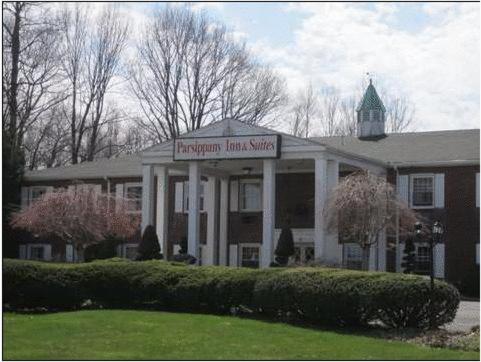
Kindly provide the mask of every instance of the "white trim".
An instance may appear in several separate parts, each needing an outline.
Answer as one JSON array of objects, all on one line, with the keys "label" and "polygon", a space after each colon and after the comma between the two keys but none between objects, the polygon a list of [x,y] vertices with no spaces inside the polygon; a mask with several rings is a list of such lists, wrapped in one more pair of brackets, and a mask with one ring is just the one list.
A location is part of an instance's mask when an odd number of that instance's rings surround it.
[{"label": "white trim", "polygon": [[239,184],[238,180],[230,180],[229,195],[230,200],[229,204],[229,208],[230,212],[237,212],[239,209]]},{"label": "white trim", "polygon": [[444,173],[437,173],[436,175],[435,173],[434,186],[434,204],[436,208],[443,208],[445,207],[444,203],[445,197],[445,178]]},{"label": "white trim", "polygon": [[238,247],[236,244],[232,244],[230,245],[229,246],[229,266],[236,267],[238,266]]},{"label": "white trim", "polygon": [[[409,202],[410,208],[415,209],[431,209],[435,208],[435,174],[431,173],[417,173],[413,174],[410,174],[409,177],[410,177],[409,181]],[[431,178],[432,180],[432,189],[433,197],[432,204],[430,205],[417,206],[413,204],[413,197],[414,179],[417,178]]]},{"label": "white trim", "polygon": [[[26,259],[31,260],[36,260],[49,261],[52,259],[51,250],[51,245],[49,244],[45,244],[29,243],[31,244],[26,244]],[[43,258],[41,259],[32,259],[32,255],[31,254],[32,248],[43,248]]]}]

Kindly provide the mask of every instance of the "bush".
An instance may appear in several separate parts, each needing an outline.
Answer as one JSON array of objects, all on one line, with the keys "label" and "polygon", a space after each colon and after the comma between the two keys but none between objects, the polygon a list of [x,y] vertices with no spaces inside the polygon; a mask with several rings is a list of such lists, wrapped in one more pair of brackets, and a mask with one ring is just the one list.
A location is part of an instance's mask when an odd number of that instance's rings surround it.
[{"label": "bush", "polygon": [[84,261],[89,262],[95,260],[109,259],[115,257],[116,253],[116,248],[119,244],[123,242],[122,240],[117,238],[113,236],[109,236],[104,240],[100,242],[89,245],[85,248],[84,253]]},{"label": "bush", "polygon": [[294,241],[292,232],[289,227],[286,227],[281,230],[281,233],[277,245],[276,250],[275,248],[276,261],[279,265],[284,266],[287,264],[289,257],[293,255],[295,251],[294,246]]},{"label": "bush", "polygon": [[145,229],[140,243],[138,247],[138,253],[137,260],[146,260],[159,259],[161,258],[159,241],[154,226],[148,225]]},{"label": "bush", "polygon": [[53,310],[78,309],[86,299],[105,308],[150,308],[165,310],[223,313],[241,307],[272,318],[287,317],[305,320],[311,323],[337,325],[363,325],[378,320],[391,327],[400,328],[408,327],[427,328],[431,317],[435,327],[453,320],[459,303],[459,293],[455,287],[440,281],[435,282],[435,292],[431,293],[429,281],[419,276],[322,268],[288,268],[258,269],[219,267],[190,267],[183,264],[155,260],[140,262],[113,259],[82,264],[56,264],[6,259],[4,263],[4,302],[14,309],[29,308],[45,308]]}]

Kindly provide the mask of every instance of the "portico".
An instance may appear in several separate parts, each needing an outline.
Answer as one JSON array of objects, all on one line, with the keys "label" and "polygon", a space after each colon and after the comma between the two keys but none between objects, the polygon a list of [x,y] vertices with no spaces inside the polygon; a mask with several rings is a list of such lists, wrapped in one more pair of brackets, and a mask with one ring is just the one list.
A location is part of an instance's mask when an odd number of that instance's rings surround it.
[{"label": "portico", "polygon": [[[255,245],[258,249],[259,266],[267,268],[274,259],[274,252],[280,230],[287,218],[297,217],[300,228],[293,225],[294,236],[300,246],[312,244],[315,260],[329,264],[340,264],[343,259],[343,248],[338,242],[337,233],[328,231],[325,210],[330,191],[337,185],[340,175],[363,168],[379,175],[386,175],[385,167],[379,162],[329,148],[321,143],[284,134],[262,127],[250,126],[234,120],[226,119],[146,150],[142,159],[143,171],[142,230],[149,224],[155,225],[163,253],[169,259],[176,249],[168,244],[178,244],[179,240],[171,240],[174,220],[187,219],[185,231],[189,253],[204,265],[240,265],[241,245]],[[308,206],[294,200],[285,206],[289,192],[281,195],[277,188],[286,189],[285,185],[281,184],[280,177],[284,179],[290,175],[304,175],[308,178],[313,175],[313,195],[302,198]],[[385,250],[381,250],[373,254],[373,267],[383,271],[385,263]],[[252,236],[242,236],[248,228],[254,229],[257,222],[262,226],[261,232]],[[182,182],[168,182],[174,176],[183,177]],[[304,184],[297,184],[294,179],[293,189],[308,187]],[[312,225],[302,222],[303,217],[312,221]],[[384,249],[386,244],[382,243],[377,247]],[[237,220],[244,225],[236,225]],[[244,254],[250,256],[248,249]]]}]

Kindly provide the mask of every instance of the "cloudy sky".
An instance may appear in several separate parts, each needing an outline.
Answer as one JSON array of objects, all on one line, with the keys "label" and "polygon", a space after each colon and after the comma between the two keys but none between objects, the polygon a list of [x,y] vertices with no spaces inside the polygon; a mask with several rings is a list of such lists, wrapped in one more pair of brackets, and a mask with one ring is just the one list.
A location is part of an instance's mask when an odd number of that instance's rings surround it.
[{"label": "cloudy sky", "polygon": [[[209,13],[213,18],[227,25],[235,37],[245,42],[261,61],[269,64],[285,77],[289,90],[292,94],[310,82],[316,87],[334,86],[338,88],[343,96],[355,95],[361,84],[366,81],[366,73],[370,71],[377,87],[390,93],[408,97],[416,108],[416,122],[413,128],[417,131],[464,128],[479,128],[480,114],[480,32],[479,3],[287,3],[193,3],[191,8]],[[123,8],[138,25],[151,13],[151,7],[162,5],[123,3]]]}]

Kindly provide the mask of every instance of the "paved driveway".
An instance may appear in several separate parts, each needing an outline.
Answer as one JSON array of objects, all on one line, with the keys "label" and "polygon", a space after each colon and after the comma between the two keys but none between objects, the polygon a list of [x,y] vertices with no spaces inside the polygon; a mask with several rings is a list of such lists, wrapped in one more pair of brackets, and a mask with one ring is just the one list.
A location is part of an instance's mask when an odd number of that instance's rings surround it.
[{"label": "paved driveway", "polygon": [[473,326],[480,325],[480,302],[461,301],[454,321],[444,326],[447,330],[454,331],[459,331],[466,332],[470,330]]}]

